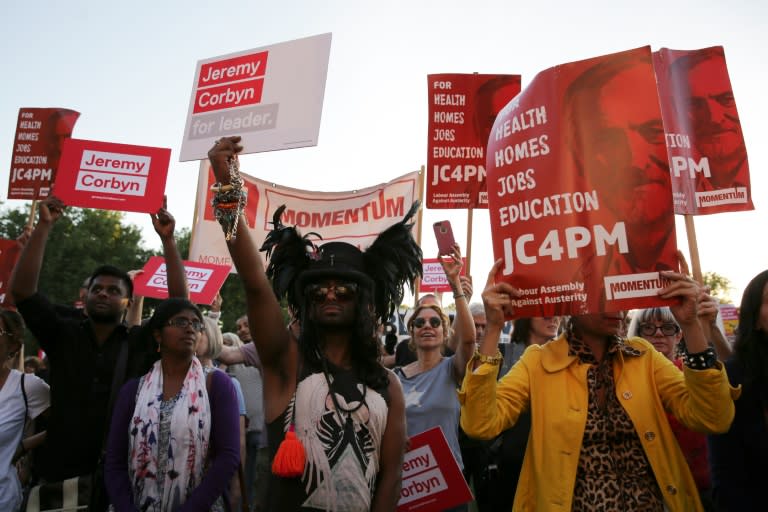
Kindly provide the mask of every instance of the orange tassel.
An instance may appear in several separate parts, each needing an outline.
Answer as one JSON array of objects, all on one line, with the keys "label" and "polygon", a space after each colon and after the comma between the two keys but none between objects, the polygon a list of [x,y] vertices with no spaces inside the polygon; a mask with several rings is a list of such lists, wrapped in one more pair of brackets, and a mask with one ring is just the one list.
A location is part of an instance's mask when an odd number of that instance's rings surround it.
[{"label": "orange tassel", "polygon": [[291,424],[289,429],[279,447],[272,463],[272,473],[277,476],[287,478],[291,478],[300,477],[303,473],[306,457],[305,450],[301,442],[297,437],[294,430],[294,425]]}]

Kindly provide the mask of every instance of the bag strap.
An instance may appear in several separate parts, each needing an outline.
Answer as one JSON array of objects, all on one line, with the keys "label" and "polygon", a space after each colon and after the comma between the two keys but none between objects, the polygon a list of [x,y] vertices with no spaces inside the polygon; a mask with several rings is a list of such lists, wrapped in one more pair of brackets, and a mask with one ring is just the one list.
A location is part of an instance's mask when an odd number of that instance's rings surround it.
[{"label": "bag strap", "polygon": [[120,388],[125,379],[128,357],[128,348],[129,343],[127,338],[122,340],[117,359],[112,381],[112,385],[109,398],[105,423],[104,434],[102,440],[102,455],[105,451],[114,405]]},{"label": "bag strap", "polygon": [[28,408],[29,410],[28,403],[28,398],[25,387],[25,373],[21,373],[20,385],[25,405],[25,425],[28,417]]}]

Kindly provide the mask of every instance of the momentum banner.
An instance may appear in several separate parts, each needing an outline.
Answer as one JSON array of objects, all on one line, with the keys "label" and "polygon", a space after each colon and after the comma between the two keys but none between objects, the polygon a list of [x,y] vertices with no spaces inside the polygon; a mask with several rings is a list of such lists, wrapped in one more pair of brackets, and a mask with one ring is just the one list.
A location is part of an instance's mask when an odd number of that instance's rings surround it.
[{"label": "momentum banner", "polygon": [[488,208],[486,183],[485,152],[491,128],[498,111],[520,92],[521,80],[519,75],[473,74],[437,74],[428,76],[428,88],[429,108],[426,204],[428,208],[445,209]]},{"label": "momentum banner", "polygon": [[569,315],[640,308],[661,304],[656,292],[665,285],[658,271],[677,268],[675,229],[668,161],[650,48],[646,47],[559,66],[540,72],[528,87],[501,111],[493,127],[487,155],[489,207],[495,258],[505,261],[497,279],[509,282],[524,292],[515,305],[515,316]]},{"label": "momentum banner", "polygon": [[203,60],[197,64],[180,156],[181,161],[207,159],[207,152],[215,140],[223,136],[240,135],[246,152],[250,153],[310,146],[317,144],[331,43],[331,33],[314,36]]},{"label": "momentum banner", "polygon": [[[318,244],[333,241],[342,241],[356,245],[362,249],[367,248],[382,231],[403,218],[414,201],[420,198],[418,172],[412,172],[386,183],[354,191],[338,192],[324,192],[295,189],[260,180],[242,173],[248,192],[248,202],[245,213],[252,235],[259,247],[272,227],[273,213],[282,205],[287,205],[282,217],[283,225],[296,225],[302,234],[317,232],[324,238]],[[214,219],[211,206],[212,193],[209,188],[215,181],[209,162],[203,159],[200,166],[196,209],[190,249],[190,260],[221,265],[232,265],[221,227]],[[414,234],[418,232],[418,215],[413,230]]]},{"label": "momentum banner", "polygon": [[747,152],[722,46],[708,48],[688,51],[663,48],[653,54],[672,177],[675,213],[695,215],[753,210]]}]

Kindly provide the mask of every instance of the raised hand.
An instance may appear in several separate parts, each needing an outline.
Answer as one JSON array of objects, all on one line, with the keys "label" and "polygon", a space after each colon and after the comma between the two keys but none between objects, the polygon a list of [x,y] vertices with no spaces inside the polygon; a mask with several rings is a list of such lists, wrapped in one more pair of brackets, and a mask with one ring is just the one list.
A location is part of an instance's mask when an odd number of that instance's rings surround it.
[{"label": "raised hand", "polygon": [[694,324],[698,322],[699,308],[699,303],[702,289],[700,285],[691,278],[683,274],[670,271],[665,271],[660,274],[671,282],[669,285],[657,292],[661,298],[668,299],[676,298],[680,300],[670,305],[670,309],[678,322],[681,326]]},{"label": "raised hand", "polygon": [[38,218],[39,222],[51,224],[57,221],[63,214],[64,210],[66,207],[60,199],[53,195],[49,195],[39,203],[38,214]]},{"label": "raised hand", "polygon": [[233,158],[237,158],[237,154],[243,150],[243,146],[239,145],[241,138],[240,136],[232,136],[230,137],[223,137],[215,142],[213,146],[208,153],[208,158],[212,166],[216,181],[223,184],[229,184],[230,180],[229,171],[229,163]]},{"label": "raised hand", "polygon": [[163,205],[155,214],[150,214],[154,229],[161,238],[161,239],[172,238],[174,234],[175,226],[175,219],[167,209],[167,196],[164,196]]},{"label": "raised hand", "polygon": [[488,326],[494,325],[501,328],[507,318],[514,316],[513,300],[521,296],[519,291],[507,282],[496,283],[495,278],[503,263],[503,259],[497,259],[489,273],[485,287],[482,293],[482,297],[485,308],[487,322]]},{"label": "raised hand", "polygon": [[[448,280],[453,285],[458,284],[459,279],[459,275],[463,266],[463,261],[462,261],[460,248],[458,244],[454,244],[451,249],[451,255],[438,255],[438,259],[440,262]],[[456,290],[457,294],[460,290]]]}]

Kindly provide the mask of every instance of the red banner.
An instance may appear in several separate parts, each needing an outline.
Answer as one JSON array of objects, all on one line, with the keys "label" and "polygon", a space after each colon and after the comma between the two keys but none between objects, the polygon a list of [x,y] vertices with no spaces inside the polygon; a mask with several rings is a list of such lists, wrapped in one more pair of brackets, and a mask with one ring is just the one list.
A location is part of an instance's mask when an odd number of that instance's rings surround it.
[{"label": "red banner", "polygon": [[74,139],[68,139],[64,144],[61,168],[55,183],[56,195],[67,205],[101,209],[151,213],[155,212],[162,206],[171,149],[140,146]]},{"label": "red banner", "polygon": [[44,198],[48,196],[58,168],[62,150],[62,142],[71,136],[73,128],[80,114],[76,111],[59,108],[21,108],[19,115],[14,141],[8,192],[8,199],[19,199],[32,200]]},{"label": "red banner", "polygon": [[0,239],[0,304],[8,304],[6,297],[8,290],[8,285],[12,271],[16,264],[22,248],[18,241],[6,239]]},{"label": "red banner", "polygon": [[661,304],[656,292],[665,285],[657,271],[677,268],[675,229],[669,168],[650,49],[648,47],[558,66],[539,73],[528,87],[501,111],[494,124],[487,154],[489,207],[495,257],[505,260],[497,279],[513,283],[524,295],[515,302],[515,316],[568,315],[646,307]]},{"label": "red banner", "polygon": [[665,128],[674,197],[675,213],[695,215],[753,210],[747,153],[735,100],[728,73],[723,48],[719,46],[691,51],[661,49],[653,54],[661,106]]},{"label": "red banner", "polygon": [[[197,304],[210,305],[221,288],[231,269],[229,265],[216,265],[187,261],[183,261],[191,301]],[[168,297],[166,264],[164,258],[155,256],[148,260],[141,273],[134,280],[134,295],[164,299]]]},{"label": "red banner", "polygon": [[406,452],[403,459],[401,492],[396,512],[439,512],[472,501],[472,495],[453,454],[440,427],[435,427],[410,438],[410,450]]},{"label": "red banner", "polygon": [[491,127],[498,111],[520,92],[520,75],[456,74],[428,75],[429,110],[426,203],[427,208],[447,209],[488,208],[486,181],[485,153]]}]

